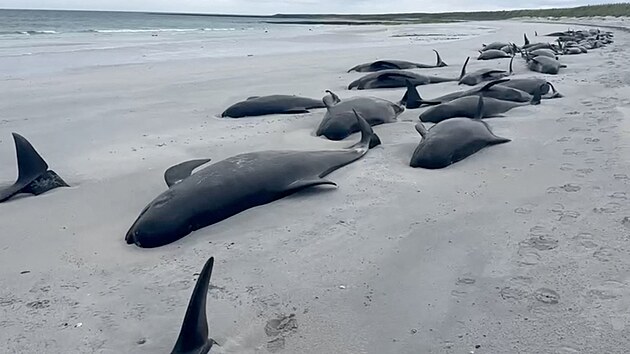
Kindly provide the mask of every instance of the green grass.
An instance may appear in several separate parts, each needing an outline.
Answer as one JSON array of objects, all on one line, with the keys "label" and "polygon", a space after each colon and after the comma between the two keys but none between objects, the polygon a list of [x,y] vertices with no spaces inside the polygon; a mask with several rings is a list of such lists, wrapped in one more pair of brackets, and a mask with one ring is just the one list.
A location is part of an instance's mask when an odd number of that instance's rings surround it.
[{"label": "green grass", "polygon": [[577,17],[612,16],[616,17],[625,16],[630,16],[630,3],[614,3],[616,4],[593,5],[570,8],[539,9],[531,10],[492,11],[474,12],[421,13],[407,13],[391,14],[369,15],[340,15],[336,14],[318,15],[296,14],[278,14],[270,17],[273,19],[298,19],[315,21],[325,23],[328,21],[371,21],[403,23],[434,22],[462,21],[473,20],[500,20],[523,17],[550,17],[554,18],[563,17]]}]

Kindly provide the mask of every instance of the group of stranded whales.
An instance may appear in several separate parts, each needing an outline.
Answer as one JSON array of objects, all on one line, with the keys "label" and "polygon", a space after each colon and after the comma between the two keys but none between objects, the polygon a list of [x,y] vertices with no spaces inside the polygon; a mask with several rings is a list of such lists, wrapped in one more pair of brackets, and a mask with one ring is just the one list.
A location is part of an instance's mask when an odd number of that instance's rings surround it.
[{"label": "group of stranded whales", "polygon": [[[396,103],[376,97],[352,97],[343,99],[328,89],[323,99],[286,95],[255,96],[234,104],[222,113],[222,117],[238,118],[276,114],[305,113],[312,109],[325,108],[326,112],[315,134],[333,140],[342,140],[356,132],[361,132],[360,141],[344,149],[309,151],[278,150],[243,153],[203,167],[210,162],[209,157],[186,161],[166,169],[164,178],[168,188],[145,207],[125,235],[126,242],[144,248],[160,247],[181,239],[194,231],[228,218],[250,208],[269,203],[310,187],[337,184],[324,178],[328,174],[363,157],[372,148],[382,143],[371,127],[381,124],[393,123],[404,110],[428,107],[419,116],[420,121],[414,126],[422,139],[413,152],[409,166],[429,169],[445,168],[489,146],[507,143],[510,139],[495,135],[484,118],[498,117],[516,107],[541,104],[541,100],[563,97],[547,79],[535,77],[511,79],[515,54],[520,52],[530,70],[553,75],[564,66],[558,59],[563,55],[574,55],[612,43],[613,33],[596,30],[552,32],[546,36],[557,37],[556,43],[530,43],[525,34],[525,45],[518,47],[512,43],[496,42],[483,46],[479,59],[510,58],[508,70],[482,69],[466,74],[467,57],[459,78],[445,78],[417,74],[404,69],[437,68],[446,66],[436,50],[437,64],[428,65],[398,60],[384,60],[358,65],[350,70],[370,74],[350,84],[347,88],[369,89],[387,87],[407,87],[400,102]],[[14,183],[0,188],[0,203],[22,193],[38,195],[59,187],[68,187],[67,183],[52,170],[27,139],[13,132],[17,160],[18,177]],[[206,301],[214,260],[211,256],[206,262],[196,283],[185,314],[178,339],[171,354],[208,353],[216,342],[208,337]],[[476,87],[426,100],[421,97],[416,87],[424,84],[449,81]],[[423,123],[435,123],[428,130]]]}]

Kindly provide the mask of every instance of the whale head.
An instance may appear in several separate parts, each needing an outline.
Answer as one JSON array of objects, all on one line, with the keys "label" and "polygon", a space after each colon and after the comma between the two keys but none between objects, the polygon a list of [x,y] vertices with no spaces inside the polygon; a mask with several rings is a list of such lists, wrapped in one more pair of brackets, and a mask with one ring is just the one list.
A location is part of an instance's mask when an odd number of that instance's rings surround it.
[{"label": "whale head", "polygon": [[189,222],[189,218],[182,214],[188,210],[185,205],[179,203],[173,190],[169,189],[163,193],[150,203],[140,214],[127,233],[125,239],[128,244],[133,244],[143,248],[150,248],[159,247],[175,241],[187,235],[193,231],[193,225]]}]

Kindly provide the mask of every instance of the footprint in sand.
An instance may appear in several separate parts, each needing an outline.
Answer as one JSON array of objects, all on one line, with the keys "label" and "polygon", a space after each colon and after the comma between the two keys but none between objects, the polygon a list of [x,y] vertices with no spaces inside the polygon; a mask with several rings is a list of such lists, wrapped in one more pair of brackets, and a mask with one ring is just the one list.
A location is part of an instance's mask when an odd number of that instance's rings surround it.
[{"label": "footprint in sand", "polygon": [[560,296],[556,291],[546,288],[541,288],[537,290],[536,289],[534,296],[537,301],[547,304],[558,304],[560,300]]},{"label": "footprint in sand", "polygon": [[531,209],[537,206],[532,204],[531,204],[527,204],[515,209],[514,212],[514,213],[524,215],[531,214],[533,210]]},{"label": "footprint in sand", "polygon": [[531,292],[531,286],[533,282],[532,278],[520,276],[509,279],[507,286],[501,288],[499,294],[503,300],[517,301],[521,301],[525,299],[530,296]]},{"label": "footprint in sand", "polygon": [[575,184],[569,183],[559,187],[550,187],[547,189],[547,193],[559,193],[563,191],[565,192],[572,193],[580,191],[583,188]]},{"label": "footprint in sand", "polygon": [[621,209],[621,204],[612,202],[608,203],[604,206],[599,208],[595,208],[592,210],[596,213],[601,214],[613,214],[617,212]]},{"label": "footprint in sand", "polygon": [[573,236],[573,240],[577,242],[583,247],[587,249],[594,249],[598,247],[599,245],[593,241],[593,235],[589,233],[580,233],[574,237]]},{"label": "footprint in sand", "polygon": [[600,139],[598,138],[586,137],[588,138],[584,138],[584,140],[587,144],[591,144],[600,142]]},{"label": "footprint in sand", "polygon": [[26,304],[27,307],[34,309],[42,309],[50,307],[50,300],[36,300],[38,301],[33,301]]},{"label": "footprint in sand", "polygon": [[608,262],[614,258],[615,256],[615,252],[613,249],[606,247],[601,247],[593,253],[593,257],[598,260],[602,262]]},{"label": "footprint in sand", "polygon": [[564,205],[560,204],[561,203],[557,203],[552,207],[551,211],[557,214],[559,218],[557,219],[560,221],[577,219],[581,214],[579,212],[565,209]]},{"label": "footprint in sand", "polygon": [[589,168],[585,169],[578,169],[574,175],[575,176],[580,178],[584,178],[585,177],[589,174],[593,172],[594,172],[594,170]]},{"label": "footprint in sand", "polygon": [[574,149],[564,149],[563,151],[563,155],[568,156],[582,156],[586,155],[586,151],[578,151]]},{"label": "footprint in sand", "polygon": [[267,336],[272,338],[267,343],[267,350],[274,353],[284,349],[285,345],[285,338],[298,330],[298,324],[294,313],[287,316],[282,315],[277,318],[267,321],[264,329]]}]

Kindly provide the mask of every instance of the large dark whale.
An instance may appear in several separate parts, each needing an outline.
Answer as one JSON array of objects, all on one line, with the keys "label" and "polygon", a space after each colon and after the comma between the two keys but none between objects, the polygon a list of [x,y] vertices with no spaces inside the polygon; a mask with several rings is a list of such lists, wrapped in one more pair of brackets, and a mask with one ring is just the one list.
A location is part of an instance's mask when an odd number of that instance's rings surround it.
[{"label": "large dark whale", "polygon": [[273,114],[287,114],[308,113],[309,109],[325,107],[324,103],[320,100],[305,97],[286,95],[271,95],[269,96],[254,96],[240,102],[236,103],[228,108],[222,113],[222,117],[238,118],[250,116],[257,116]]},{"label": "large dark whale", "polygon": [[459,91],[451,93],[429,100],[424,100],[413,85],[408,85],[405,93],[401,101],[407,108],[416,107],[420,107],[424,105],[435,105],[451,101],[462,97],[482,94],[486,97],[490,97],[502,100],[517,102],[526,102],[531,101],[532,95],[524,91],[514,88],[500,85],[511,80],[507,78],[502,78],[464,91]]},{"label": "large dark whale", "polygon": [[316,136],[324,136],[331,140],[341,140],[356,132],[360,131],[359,123],[355,116],[354,111],[358,112],[371,126],[387,123],[395,122],[398,116],[404,111],[404,107],[395,103],[376,97],[368,97],[360,96],[342,100],[335,94],[328,89],[328,95],[323,100],[327,107],[327,112],[321,122],[316,132]]},{"label": "large dark whale", "polygon": [[[431,107],[423,112],[419,117],[422,122],[428,122],[437,123],[452,118],[458,117],[475,118],[478,114],[479,97],[475,95],[463,97]],[[529,105],[536,105],[540,104],[541,98],[541,92],[544,86],[542,84],[535,93],[529,103],[525,103],[502,100],[486,96],[483,100],[483,113],[479,118],[487,118],[496,117],[514,108]]]},{"label": "large dark whale", "polygon": [[0,202],[6,201],[17,194],[22,193],[27,193],[35,195],[39,195],[53,189],[60,187],[68,187],[67,183],[53,171],[48,169],[48,165],[29,142],[22,136],[16,133],[12,133],[15,144],[17,158],[18,172],[18,177],[15,183],[7,187],[0,187]]},{"label": "large dark whale", "polygon": [[[210,165],[187,177],[182,179],[183,173],[176,172],[169,174],[178,180],[167,182],[171,187],[147,205],[126,234],[126,243],[146,248],[158,247],[175,241],[184,237],[194,231],[223,220],[250,208],[272,202],[306,188],[319,185],[335,185],[335,183],[322,178],[335,170],[363,157],[371,147],[380,144],[378,136],[374,134],[371,126],[356,112],[355,117],[359,122],[362,135],[361,141],[346,149],[311,151],[262,151],[237,155]],[[177,165],[188,171],[192,170],[195,164],[200,165],[204,159],[194,163]]]},{"label": "large dark whale", "polygon": [[408,80],[410,82],[415,86],[454,81],[458,81],[458,78],[447,78],[423,75],[413,72],[402,70],[385,70],[366,75],[352,82],[348,86],[348,90],[355,88],[359,90],[381,88],[392,88],[405,87]]},{"label": "large dark whale", "polygon": [[410,161],[410,166],[431,169],[440,169],[462,160],[488,146],[509,142],[511,140],[494,135],[487,124],[480,119],[483,115],[483,96],[479,96],[476,119],[464,118],[454,118],[445,120],[436,124],[427,131],[421,122],[416,125],[416,129],[423,138],[415,150]]},{"label": "large dark whale", "polygon": [[567,66],[561,63],[556,59],[543,56],[539,56],[531,58],[527,58],[528,68],[533,71],[548,74],[557,74],[561,68],[566,68]]},{"label": "large dark whale", "polygon": [[513,61],[514,57],[512,57],[509,63],[509,71],[502,70],[498,69],[480,69],[470,73],[466,73],[466,67],[469,62],[470,58],[469,56],[466,60],[461,72],[460,77],[458,84],[465,84],[471,86],[473,86],[485,81],[491,81],[499,79],[513,74]]},{"label": "large dark whale", "polygon": [[433,68],[444,67],[448,65],[443,62],[439,54],[436,50],[432,50],[436,53],[436,64],[434,65],[425,64],[406,61],[400,60],[380,60],[369,63],[361,64],[354,67],[348,70],[348,72],[356,71],[357,72],[375,72],[384,70],[395,69],[406,69],[429,68]]},{"label": "large dark whale", "polygon": [[212,347],[216,342],[212,339],[208,337],[209,333],[206,310],[206,303],[208,290],[214,262],[214,258],[210,257],[206,262],[198,278],[190,299],[182,324],[179,336],[171,354],[205,354],[209,352]]}]

